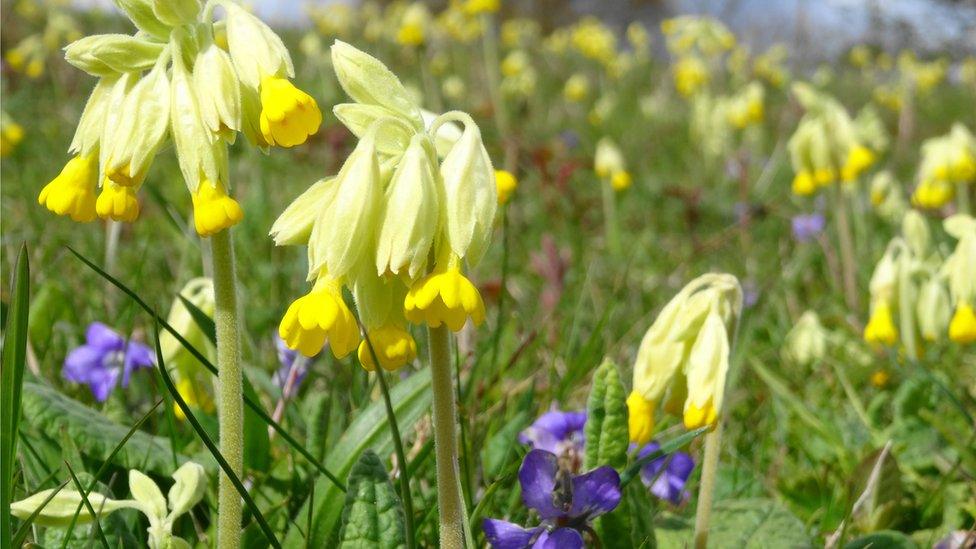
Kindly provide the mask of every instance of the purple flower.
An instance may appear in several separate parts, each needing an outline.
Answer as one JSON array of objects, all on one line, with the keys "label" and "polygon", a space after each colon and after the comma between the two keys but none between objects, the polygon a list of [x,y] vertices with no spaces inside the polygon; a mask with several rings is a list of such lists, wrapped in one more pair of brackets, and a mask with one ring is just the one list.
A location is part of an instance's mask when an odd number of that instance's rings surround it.
[{"label": "purple flower", "polygon": [[[296,393],[307,373],[307,360],[303,357],[299,359],[298,352],[294,350],[289,349],[285,343],[280,337],[276,335],[275,340],[277,355],[280,365],[279,369],[275,373],[272,378],[273,383],[278,387],[284,391],[288,389],[288,396]],[[290,386],[288,382],[290,376],[293,377]]]},{"label": "purple flower", "polygon": [[574,454],[581,454],[585,445],[584,428],[587,417],[586,412],[565,412],[555,409],[540,416],[534,423],[519,434],[518,439],[520,443],[530,445],[535,449],[541,449],[560,456],[570,452]]},{"label": "purple flower", "polygon": [[[688,497],[688,493],[685,489],[685,485],[695,465],[691,456],[683,452],[676,452],[669,455],[664,455],[650,461],[641,468],[640,476],[643,484],[656,496],[677,505]],[[638,459],[645,457],[660,450],[660,445],[656,442],[651,442],[643,447],[639,452]]]},{"label": "purple flower", "polygon": [[62,371],[63,377],[70,381],[89,385],[95,399],[100,402],[105,401],[121,380],[122,387],[127,387],[132,371],[137,368],[152,367],[155,363],[152,351],[143,344],[127,340],[104,324],[99,322],[94,322],[87,328],[85,344],[72,350],[65,359]]},{"label": "purple flower", "polygon": [[574,475],[560,468],[557,456],[544,450],[534,449],[527,454],[519,471],[519,479],[524,504],[538,513],[543,522],[540,526],[527,529],[515,524],[495,519],[486,519],[483,523],[483,529],[490,544],[496,549],[546,548],[559,549],[581,549],[583,545],[582,532],[587,530],[593,519],[616,508],[621,499],[620,480],[618,473],[611,467],[604,466],[580,475]]},{"label": "purple flower", "polygon": [[825,220],[824,215],[818,212],[811,214],[802,214],[794,216],[791,220],[793,237],[799,242],[806,242],[813,239],[823,231],[825,227]]}]

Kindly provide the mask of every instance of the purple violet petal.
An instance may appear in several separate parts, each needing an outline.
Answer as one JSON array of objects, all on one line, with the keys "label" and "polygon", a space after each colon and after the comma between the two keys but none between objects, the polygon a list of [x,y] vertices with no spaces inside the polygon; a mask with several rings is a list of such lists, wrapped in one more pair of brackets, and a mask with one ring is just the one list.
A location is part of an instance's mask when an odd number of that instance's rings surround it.
[{"label": "purple violet petal", "polygon": [[482,523],[482,527],[488,542],[493,549],[523,549],[530,546],[533,538],[542,529],[539,527],[528,529],[524,528],[519,525],[502,520],[492,519],[485,519]]},{"label": "purple violet petal", "polygon": [[87,329],[86,334],[86,344],[104,351],[121,351],[125,345],[125,339],[120,335],[106,325],[100,322],[92,322]]},{"label": "purple violet petal", "polygon": [[573,501],[570,517],[579,517],[583,516],[594,517],[611,511],[616,508],[621,499],[620,482],[619,474],[612,467],[604,466],[574,477],[572,481]]},{"label": "purple violet petal", "polygon": [[531,450],[525,457],[519,471],[519,479],[522,491],[522,497],[525,505],[537,511],[543,520],[555,518],[564,515],[562,511],[554,506],[553,499],[553,493],[555,486],[555,478],[558,470],[557,457],[552,453],[542,450]]},{"label": "purple violet petal", "polygon": [[551,532],[543,532],[532,546],[532,549],[581,549],[584,547],[582,535],[574,529],[570,528],[559,528]]},{"label": "purple violet petal", "polygon": [[89,345],[83,345],[72,350],[65,359],[62,370],[62,376],[66,379],[78,383],[88,383],[91,377],[93,371],[103,369],[102,363],[106,353],[105,351]]}]

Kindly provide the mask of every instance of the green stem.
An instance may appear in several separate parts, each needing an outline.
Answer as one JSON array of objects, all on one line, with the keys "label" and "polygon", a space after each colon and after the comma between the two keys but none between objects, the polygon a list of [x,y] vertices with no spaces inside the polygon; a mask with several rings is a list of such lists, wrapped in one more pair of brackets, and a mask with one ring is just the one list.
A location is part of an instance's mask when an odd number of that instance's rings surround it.
[{"label": "green stem", "polygon": [[708,532],[720,450],[722,429],[721,418],[716,423],[714,430],[705,436],[705,451],[700,484],[695,521],[694,539],[695,549],[706,549]]},{"label": "green stem", "polygon": [[970,215],[971,213],[971,206],[969,192],[969,183],[965,182],[960,182],[956,184],[957,203],[958,205],[958,212],[963,214]]},{"label": "green stem", "polygon": [[615,198],[615,192],[610,182],[606,181],[601,181],[603,207],[604,211],[605,235],[608,250],[612,256],[618,256],[620,249],[619,235],[618,231],[617,222]]},{"label": "green stem", "polygon": [[835,213],[834,218],[837,225],[837,230],[840,247],[846,305],[851,311],[857,310],[858,305],[855,257],[853,241],[846,203],[843,191],[837,183],[834,195],[835,199]]},{"label": "green stem", "polygon": [[915,310],[911,304],[915,303],[917,296],[912,285],[910,269],[907,256],[907,249],[903,248],[898,260],[898,277],[897,286],[899,294],[899,335],[907,355],[912,360],[919,360],[918,346],[916,339]]},{"label": "green stem", "polygon": [[452,379],[450,351],[450,331],[445,325],[436,328],[428,327],[428,345],[432,382],[432,419],[434,430],[435,453],[439,519],[439,532],[440,546],[445,549],[459,549],[466,546],[465,540],[470,537],[467,526],[466,512],[463,501],[459,476],[455,394]]},{"label": "green stem", "polygon": [[[238,477],[243,473],[243,392],[240,353],[239,315],[236,293],[236,280],[232,239],[228,228],[211,237],[215,306],[214,320],[215,324],[219,389],[218,415],[220,452]],[[241,498],[230,478],[222,473],[219,479],[217,522],[217,547],[221,549],[236,549],[240,547],[242,507]]]}]

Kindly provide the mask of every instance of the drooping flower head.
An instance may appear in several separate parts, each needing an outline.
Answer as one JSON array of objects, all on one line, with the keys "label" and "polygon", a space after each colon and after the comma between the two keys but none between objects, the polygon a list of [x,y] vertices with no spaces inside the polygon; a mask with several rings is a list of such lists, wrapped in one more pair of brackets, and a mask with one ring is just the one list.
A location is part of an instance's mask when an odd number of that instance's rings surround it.
[{"label": "drooping flower head", "polygon": [[939,209],[955,197],[957,186],[976,184],[976,139],[963,124],[956,122],[949,134],[929,139],[922,144],[922,157],[917,176],[917,185],[912,196],[912,203],[918,207],[928,209]]},{"label": "drooping flower head", "polygon": [[544,450],[534,449],[525,456],[519,474],[523,503],[537,512],[542,520],[542,524],[533,528],[525,528],[503,520],[485,519],[482,526],[489,544],[496,549],[516,549],[532,547],[555,547],[571,549],[581,549],[584,545],[583,533],[589,531],[593,519],[615,509],[621,500],[620,476],[612,467],[600,467],[580,475],[574,475],[560,468],[557,456]]},{"label": "drooping flower head", "polygon": [[947,233],[957,239],[956,248],[942,266],[942,272],[948,281],[950,295],[955,306],[955,310],[949,325],[949,336],[952,341],[961,344],[970,344],[976,342],[976,280],[976,219],[964,214],[957,214],[945,220],[944,225]]},{"label": "drooping flower head", "polygon": [[88,385],[95,399],[100,402],[105,401],[114,389],[120,384],[124,388],[128,386],[131,375],[136,369],[152,367],[155,363],[153,352],[145,345],[125,338],[101,322],[93,322],[87,329],[84,344],[72,350],[65,359],[62,370],[62,376],[67,380]]},{"label": "drooping flower head", "polygon": [[[172,143],[193,204],[195,229],[202,236],[210,236],[239,222],[244,217],[240,205],[231,197],[226,148],[240,131],[258,147],[298,145],[318,130],[322,117],[314,100],[289,82],[294,73],[290,56],[278,36],[268,26],[230,0],[214,0],[204,10],[196,0],[176,0],[172,2],[121,2],[120,7],[140,31],[133,35],[116,34],[88,36],[74,42],[64,49],[67,62],[99,79],[86,104],[69,149],[73,156],[58,176],[42,189],[38,202],[55,213],[84,223],[97,217],[132,223],[140,214],[139,192],[157,152]],[[214,9],[219,6],[227,13],[222,25],[215,24]]]},{"label": "drooping flower head", "polygon": [[[337,358],[356,351],[363,368],[374,370],[377,360],[382,368],[393,371],[414,360],[417,347],[407,327],[408,322],[460,330],[469,320],[478,325],[485,319],[484,304],[476,287],[461,273],[466,265],[473,265],[482,257],[490,240],[495,212],[498,206],[496,177],[476,124],[467,114],[455,111],[437,117],[420,110],[401,83],[380,61],[339,40],[332,47],[333,65],[341,86],[355,102],[337,105],[333,112],[360,140],[337,174],[316,182],[284,211],[270,231],[277,245],[308,245],[309,280],[316,283],[309,294],[293,303],[280,324],[280,334],[288,346],[307,354],[318,351],[326,340]],[[351,292],[369,341],[360,341],[359,326],[343,298],[343,287]]]},{"label": "drooping flower head", "polygon": [[732,337],[743,307],[743,295],[739,282],[734,276],[726,274],[706,274],[690,282],[665,306],[642,340],[635,363],[633,390],[627,401],[629,413],[630,435],[632,441],[640,445],[648,442],[653,434],[655,407],[667,395],[666,410],[674,412],[682,399],[684,425],[689,429],[715,424],[723,403]]},{"label": "drooping flower head", "polygon": [[603,137],[597,143],[594,158],[594,170],[597,176],[612,186],[613,190],[622,191],[629,187],[632,181],[631,175],[628,171],[623,154],[611,138]]}]

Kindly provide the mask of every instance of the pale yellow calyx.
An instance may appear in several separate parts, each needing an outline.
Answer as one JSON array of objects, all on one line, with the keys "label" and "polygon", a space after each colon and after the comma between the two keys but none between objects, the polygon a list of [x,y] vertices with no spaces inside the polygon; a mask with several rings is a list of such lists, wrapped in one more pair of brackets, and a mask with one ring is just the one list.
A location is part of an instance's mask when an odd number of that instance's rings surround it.
[{"label": "pale yellow calyx", "polygon": [[315,100],[310,95],[295,87],[288,79],[272,76],[265,76],[261,81],[260,96],[261,102],[260,127],[263,138],[270,144],[286,147],[290,147],[304,143],[309,136],[317,132],[322,120],[322,114]]},{"label": "pale yellow calyx", "polygon": [[223,184],[219,183],[215,185],[204,179],[192,196],[195,229],[200,236],[207,237],[217,233],[238,223],[243,219],[243,212],[237,201],[227,195]]},{"label": "pale yellow calyx", "polygon": [[[394,324],[388,324],[367,332],[368,342],[364,339],[359,345],[358,352],[358,358],[363,368],[368,371],[374,371],[376,367],[373,355],[375,353],[381,367],[388,371],[394,371],[402,367],[415,359],[417,355],[417,349],[416,342],[408,331],[402,327]],[[368,344],[372,343],[372,351]]]},{"label": "pale yellow calyx", "polygon": [[94,154],[86,157],[76,156],[67,163],[59,175],[42,189],[38,198],[38,202],[57,215],[65,215],[77,222],[89,222],[94,220],[96,216],[96,202],[94,190],[97,179],[97,160]]}]

